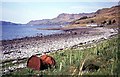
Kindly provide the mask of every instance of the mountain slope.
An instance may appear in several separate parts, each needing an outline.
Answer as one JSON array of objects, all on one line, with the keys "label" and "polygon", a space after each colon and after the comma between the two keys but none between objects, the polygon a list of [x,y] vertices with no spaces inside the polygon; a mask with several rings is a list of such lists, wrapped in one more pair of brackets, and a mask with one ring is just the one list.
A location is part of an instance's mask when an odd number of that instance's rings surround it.
[{"label": "mountain slope", "polygon": [[95,12],[93,17],[90,17],[82,18],[72,21],[71,24],[86,24],[90,23],[103,24],[107,24],[114,23],[118,24],[119,22],[120,15],[120,11],[118,10],[120,10],[120,6],[114,6],[110,8],[106,8],[100,9]]},{"label": "mountain slope", "polygon": [[93,23],[102,24],[104,22],[112,21],[112,22],[116,21],[114,22],[119,22],[118,17],[120,17],[119,13],[120,15],[120,12],[117,10],[120,10],[120,6],[114,6],[110,8],[106,8],[100,9],[93,13],[86,13],[72,14],[63,13],[58,15],[56,18],[50,19],[37,20],[33,20],[27,23],[29,25],[54,25],[69,24],[67,23],[74,24],[84,24]]},{"label": "mountain slope", "polygon": [[80,18],[83,16],[89,16],[90,17],[94,15],[94,13],[83,13],[77,14],[73,14],[61,13],[63,14],[59,14],[56,18],[50,19],[37,20],[33,20],[27,23],[29,25],[54,25],[67,24],[72,21]]}]

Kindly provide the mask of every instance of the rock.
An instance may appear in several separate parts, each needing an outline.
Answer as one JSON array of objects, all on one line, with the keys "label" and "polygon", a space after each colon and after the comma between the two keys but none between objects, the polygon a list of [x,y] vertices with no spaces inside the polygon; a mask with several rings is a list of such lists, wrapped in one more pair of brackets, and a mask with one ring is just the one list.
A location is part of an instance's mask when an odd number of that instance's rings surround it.
[{"label": "rock", "polygon": [[101,64],[98,62],[97,61],[88,59],[89,60],[86,60],[83,66],[82,71],[87,71],[92,72],[97,71],[100,67]]},{"label": "rock", "polygon": [[82,71],[91,71],[89,72],[97,71],[100,67],[96,65],[92,64],[88,64],[87,66],[83,66]]}]

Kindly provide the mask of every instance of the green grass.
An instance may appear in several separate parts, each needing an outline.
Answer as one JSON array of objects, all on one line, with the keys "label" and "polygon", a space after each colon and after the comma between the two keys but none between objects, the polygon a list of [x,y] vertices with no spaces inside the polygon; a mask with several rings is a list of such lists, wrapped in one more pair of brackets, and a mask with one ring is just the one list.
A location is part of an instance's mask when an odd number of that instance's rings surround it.
[{"label": "green grass", "polygon": [[[76,48],[70,48],[62,50],[60,50],[56,52],[49,54],[52,56],[53,56],[57,63],[56,66],[56,68],[49,69],[41,71],[37,71],[29,69],[30,68],[26,68],[19,70],[17,70],[9,74],[5,75],[6,76],[12,76],[10,75],[14,76],[27,75],[27,76],[36,75],[116,75],[120,74],[119,72],[120,70],[120,66],[119,66],[120,64],[118,53],[120,53],[118,50],[118,46],[119,46],[118,42],[120,41],[117,37],[114,37],[114,38],[102,41],[102,42],[97,43],[95,47],[88,48],[81,50],[80,47]],[[100,67],[97,71],[91,72],[85,72],[81,71],[82,65],[85,64],[89,63],[89,62],[99,65]]]}]

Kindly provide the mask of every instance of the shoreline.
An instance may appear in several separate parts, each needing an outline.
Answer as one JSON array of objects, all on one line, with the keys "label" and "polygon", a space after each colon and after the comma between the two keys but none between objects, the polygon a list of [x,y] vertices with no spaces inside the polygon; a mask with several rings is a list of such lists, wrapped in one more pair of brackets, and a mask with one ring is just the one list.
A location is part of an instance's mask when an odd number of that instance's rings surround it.
[{"label": "shoreline", "polygon": [[[2,62],[6,64],[6,63],[13,62],[11,63],[17,62],[24,60],[25,60],[31,56],[34,55],[39,55],[43,52],[53,52],[65,49],[66,48],[72,48],[76,47],[80,44],[85,45],[83,44],[88,44],[97,42],[101,41],[105,39],[108,39],[113,36],[117,34],[117,32],[116,32],[112,29],[100,28],[101,27],[97,28],[88,28],[90,29],[86,28],[81,30],[81,29],[67,31],[61,34],[55,34],[42,37],[38,36],[36,37],[24,38],[13,40],[4,41],[2,46],[3,52],[2,50],[3,55]],[[7,72],[8,70],[15,69],[18,67],[16,66],[14,67],[9,67],[8,69],[6,68],[5,67],[4,72]],[[26,62],[21,64],[19,64],[17,65],[21,68],[26,67]],[[84,49],[84,47],[81,47],[81,49]]]},{"label": "shoreline", "polygon": [[110,36],[115,34],[117,33],[112,30],[113,29],[100,28],[83,28],[85,29],[80,29],[67,31],[63,33],[59,34],[56,34],[44,36],[28,37],[23,38],[19,39],[10,40],[2,41],[2,46],[1,44],[3,56],[3,60],[14,59],[20,58],[29,57],[32,55],[39,54],[43,52],[50,52],[55,51],[61,49],[68,48],[77,44],[86,42],[88,41],[97,40],[101,38],[105,38],[106,39]]}]

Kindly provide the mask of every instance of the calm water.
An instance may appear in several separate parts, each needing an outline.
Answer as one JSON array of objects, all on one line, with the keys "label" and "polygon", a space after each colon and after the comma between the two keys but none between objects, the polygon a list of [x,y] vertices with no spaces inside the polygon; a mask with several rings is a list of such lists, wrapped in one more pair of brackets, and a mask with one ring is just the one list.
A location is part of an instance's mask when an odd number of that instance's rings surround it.
[{"label": "calm water", "polygon": [[28,36],[26,37],[36,36],[42,33],[44,35],[48,35],[63,32],[59,30],[37,30],[37,28],[46,28],[59,27],[59,25],[53,25],[55,26],[49,25],[42,25],[36,26],[22,25],[2,25],[2,36],[1,34],[2,39],[1,37],[0,40],[9,40],[7,39],[11,40],[12,39],[25,37]]}]

